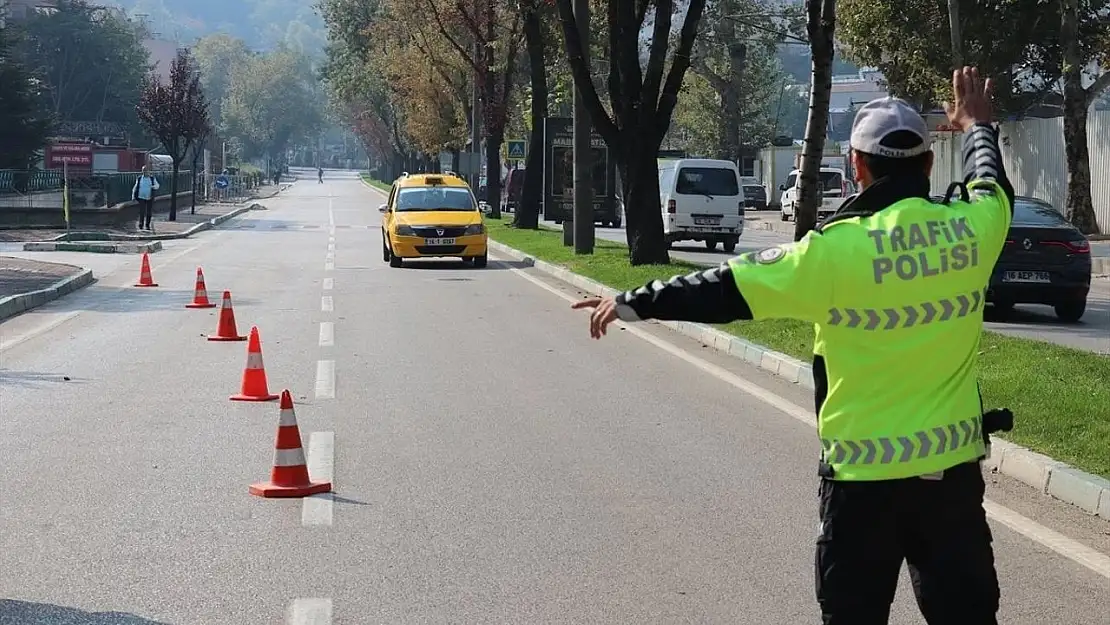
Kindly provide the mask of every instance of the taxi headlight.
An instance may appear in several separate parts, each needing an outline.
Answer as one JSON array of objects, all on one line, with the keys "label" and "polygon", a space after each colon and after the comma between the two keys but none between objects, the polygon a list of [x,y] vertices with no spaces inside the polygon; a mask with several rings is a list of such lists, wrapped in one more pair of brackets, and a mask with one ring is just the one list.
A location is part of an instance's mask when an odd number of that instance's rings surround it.
[{"label": "taxi headlight", "polygon": [[463,235],[474,235],[483,234],[485,231],[483,224],[474,224],[466,227]]},{"label": "taxi headlight", "polygon": [[394,234],[398,236],[416,236],[416,234],[412,227],[407,225],[399,225],[395,227]]}]

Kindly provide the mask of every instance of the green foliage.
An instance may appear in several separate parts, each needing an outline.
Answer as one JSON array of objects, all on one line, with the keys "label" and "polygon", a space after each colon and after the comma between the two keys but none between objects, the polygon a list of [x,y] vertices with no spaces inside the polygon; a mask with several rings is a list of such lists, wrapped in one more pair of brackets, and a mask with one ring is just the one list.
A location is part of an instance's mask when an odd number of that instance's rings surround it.
[{"label": "green foliage", "polygon": [[116,122],[131,127],[137,121],[134,104],[138,101],[149,66],[148,56],[136,28],[115,12],[91,5],[84,0],[58,0],[57,11],[32,14],[23,26],[26,32],[17,55],[43,84],[39,105],[53,115],[57,121],[97,121]]},{"label": "green foliage", "polygon": [[186,156],[192,146],[211,132],[207,101],[200,84],[200,76],[194,73],[191,58],[186,52],[180,52],[172,63],[169,83],[163,84],[157,75],[152,75],[142,93],[137,109],[140,120],[150,133],[159,139],[167,154],[173,159],[175,166]]},{"label": "green foliage", "polygon": [[0,169],[29,169],[37,159],[36,153],[44,145],[52,121],[39,106],[41,84],[32,80],[30,74],[11,53],[15,43],[13,30],[0,27],[0,86],[0,139]]},{"label": "green foliage", "polygon": [[[850,57],[858,63],[880,67],[889,83],[891,92],[923,105],[934,104],[948,99],[952,62],[946,0],[843,0],[838,6],[837,36],[847,46]],[[1040,101],[1060,76],[1062,64],[1059,40],[1061,21],[1059,0],[966,0],[961,3],[960,16],[965,64],[975,65],[996,81],[996,101],[1002,113],[1021,113]],[[1080,32],[1084,58],[1094,60],[1107,53],[1098,46],[1106,42],[1110,21],[1106,16],[1108,0],[1082,0]]]},{"label": "green foliage", "polygon": [[232,70],[248,60],[250,53],[244,41],[222,32],[201,38],[193,48],[192,54],[201,73],[201,87],[210,104],[210,116],[214,125],[218,127],[222,120],[222,103],[228,92]]},{"label": "green foliage", "polygon": [[288,147],[297,143],[314,142],[323,125],[323,97],[317,93],[317,81],[312,68],[307,59],[288,49],[279,49],[269,53],[253,55],[231,68],[228,90],[222,106],[222,133],[241,139],[246,157],[267,156],[279,159]]}]

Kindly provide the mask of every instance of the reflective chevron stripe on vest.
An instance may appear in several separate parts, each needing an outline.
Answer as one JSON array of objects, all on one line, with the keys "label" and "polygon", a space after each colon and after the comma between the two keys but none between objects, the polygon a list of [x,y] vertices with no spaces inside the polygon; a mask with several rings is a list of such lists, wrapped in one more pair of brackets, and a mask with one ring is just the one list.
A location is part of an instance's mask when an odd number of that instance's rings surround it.
[{"label": "reflective chevron stripe on vest", "polygon": [[866,465],[899,463],[903,464],[933,456],[944,455],[982,442],[981,418],[961,420],[954,424],[915,432],[907,436],[854,440],[821,439],[824,460],[834,465]]},{"label": "reflective chevron stripe on vest", "polygon": [[934,302],[928,301],[920,304],[903,306],[901,309],[889,308],[880,309],[834,308],[829,309],[828,325],[849,328],[861,327],[865,330],[891,330],[929,324],[935,322],[944,322],[954,318],[961,318],[979,311],[985,297],[985,291],[977,290],[965,295],[961,294],[954,298],[943,298]]}]

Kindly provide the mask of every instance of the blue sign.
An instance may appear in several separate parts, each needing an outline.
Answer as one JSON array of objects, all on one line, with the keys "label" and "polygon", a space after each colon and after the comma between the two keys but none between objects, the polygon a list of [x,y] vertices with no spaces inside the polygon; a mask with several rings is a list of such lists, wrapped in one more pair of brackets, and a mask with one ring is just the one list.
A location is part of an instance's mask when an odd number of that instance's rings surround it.
[{"label": "blue sign", "polygon": [[517,160],[526,158],[526,142],[522,140],[509,140],[507,143],[507,155],[509,159]]},{"label": "blue sign", "polygon": [[217,177],[215,183],[215,187],[219,189],[224,189],[228,188],[229,184],[229,179],[225,175],[221,175]]}]

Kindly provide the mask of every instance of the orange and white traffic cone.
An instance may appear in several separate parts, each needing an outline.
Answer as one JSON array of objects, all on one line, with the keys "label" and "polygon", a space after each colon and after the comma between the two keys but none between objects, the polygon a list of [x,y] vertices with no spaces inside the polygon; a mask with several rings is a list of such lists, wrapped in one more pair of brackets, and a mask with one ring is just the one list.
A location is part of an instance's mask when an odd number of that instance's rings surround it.
[{"label": "orange and white traffic cone", "polygon": [[149,262],[148,253],[144,252],[142,256],[140,279],[134,286],[139,287],[156,287],[159,285],[153,281],[151,270]]},{"label": "orange and white traffic cone", "polygon": [[207,337],[209,341],[242,341],[247,340],[247,336],[239,335],[237,330],[236,323],[231,300],[231,295],[229,291],[224,291],[217,332],[215,335],[210,335]]},{"label": "orange and white traffic cone", "polygon": [[229,398],[234,401],[270,401],[278,399],[278,395],[271,394],[268,390],[262,355],[259,335],[257,327],[252,327],[249,339],[246,365],[242,380],[240,393]]},{"label": "orange and white traffic cone", "polygon": [[270,481],[250,485],[249,492],[253,495],[268,498],[297,498],[331,491],[332,487],[331,482],[312,482],[309,475],[290,392],[286,389],[281,396],[279,424],[276,437],[274,458]]},{"label": "orange and white traffic cone", "polygon": [[204,277],[202,270],[199,266],[196,273],[196,277],[194,298],[192,302],[186,305],[186,308],[201,309],[213,308],[217,306],[208,299]]}]

